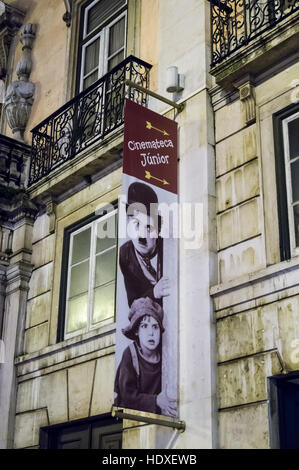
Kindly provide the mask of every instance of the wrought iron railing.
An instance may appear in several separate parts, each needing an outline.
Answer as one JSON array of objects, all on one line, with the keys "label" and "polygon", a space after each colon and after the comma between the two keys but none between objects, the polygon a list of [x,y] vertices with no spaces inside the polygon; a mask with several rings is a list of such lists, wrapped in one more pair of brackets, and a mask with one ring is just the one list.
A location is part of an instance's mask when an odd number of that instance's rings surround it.
[{"label": "wrought iron railing", "polygon": [[104,137],[123,124],[124,120],[124,105],[125,97],[143,105],[147,105],[147,95],[144,93],[126,85],[124,80],[128,79],[146,88],[149,88],[149,73],[151,65],[133,56],[130,56],[87,89],[82,92],[51,115],[32,130],[32,149],[29,179],[29,186],[48,175],[55,169],[95,142]]},{"label": "wrought iron railing", "polygon": [[278,23],[299,9],[299,0],[209,0],[211,4],[211,18],[212,66],[216,65],[237,50],[267,30],[274,27]]}]

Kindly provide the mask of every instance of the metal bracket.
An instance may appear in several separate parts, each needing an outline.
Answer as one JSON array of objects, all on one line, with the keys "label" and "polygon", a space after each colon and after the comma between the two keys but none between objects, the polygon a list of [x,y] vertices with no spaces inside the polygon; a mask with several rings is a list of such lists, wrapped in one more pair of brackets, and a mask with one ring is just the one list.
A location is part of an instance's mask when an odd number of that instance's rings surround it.
[{"label": "metal bracket", "polygon": [[178,104],[173,101],[169,100],[166,98],[158,94],[139,85],[128,79],[127,79],[123,82],[127,85],[132,88],[134,88],[157,99],[173,107],[178,110],[178,112],[184,111],[183,110],[186,104],[182,103]]},{"label": "metal bracket", "polygon": [[72,0],[64,0],[65,8],[66,10],[64,14],[62,19],[66,24],[67,27],[70,27],[72,18]]},{"label": "metal bracket", "polygon": [[127,413],[122,410],[118,409],[116,409],[112,407],[112,412],[111,410],[112,417],[142,422],[149,424],[153,424],[158,425],[174,428],[178,430],[180,432],[184,432],[186,427],[186,425],[184,421],[174,421],[168,420],[161,418],[154,418]]}]

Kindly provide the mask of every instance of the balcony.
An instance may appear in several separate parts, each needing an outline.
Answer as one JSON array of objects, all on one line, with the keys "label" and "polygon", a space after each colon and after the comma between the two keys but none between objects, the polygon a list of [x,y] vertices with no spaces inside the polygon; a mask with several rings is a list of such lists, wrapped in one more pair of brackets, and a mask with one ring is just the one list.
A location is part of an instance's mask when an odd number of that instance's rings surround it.
[{"label": "balcony", "polygon": [[299,35],[299,0],[209,0],[211,4],[211,35],[212,55],[211,72],[216,78],[217,84],[228,85],[228,77],[232,80],[237,80],[241,74],[254,72],[259,73],[282,60],[293,53],[297,52]]},{"label": "balcony", "polygon": [[1,135],[0,136],[0,197],[10,198],[8,196],[15,194],[20,190],[24,190],[26,175],[26,167],[28,168],[27,164],[30,157],[30,147],[14,139]]},{"label": "balcony", "polygon": [[29,180],[28,186],[31,186],[48,176],[57,168],[70,161],[77,155],[92,145],[106,137],[121,126],[124,122],[124,106],[126,97],[142,105],[147,105],[147,94],[125,85],[125,80],[128,79],[145,88],[149,88],[149,73],[151,65],[133,56],[130,56],[92,85],[63,106],[42,122],[32,130],[32,147]]}]

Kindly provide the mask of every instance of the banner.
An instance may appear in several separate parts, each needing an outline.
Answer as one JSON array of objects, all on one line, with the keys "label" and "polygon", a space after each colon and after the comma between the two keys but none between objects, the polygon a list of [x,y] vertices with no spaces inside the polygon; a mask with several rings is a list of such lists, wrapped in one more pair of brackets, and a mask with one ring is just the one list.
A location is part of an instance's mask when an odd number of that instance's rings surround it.
[{"label": "banner", "polygon": [[119,248],[117,282],[116,317],[117,326],[116,337],[115,399],[114,406],[177,417],[178,415],[178,246],[174,228],[178,223],[177,145],[177,123],[131,101],[126,99],[125,112],[122,195],[119,210]]}]

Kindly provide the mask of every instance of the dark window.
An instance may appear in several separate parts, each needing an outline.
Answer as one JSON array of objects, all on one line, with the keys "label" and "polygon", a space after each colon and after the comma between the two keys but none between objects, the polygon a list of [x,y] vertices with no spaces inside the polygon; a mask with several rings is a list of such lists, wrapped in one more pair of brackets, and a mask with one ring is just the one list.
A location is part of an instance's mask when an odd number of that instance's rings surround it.
[{"label": "dark window", "polygon": [[44,427],[40,429],[40,448],[45,449],[121,449],[122,445],[122,423],[108,416],[104,416],[91,418],[52,426]]},{"label": "dark window", "polygon": [[290,449],[299,449],[299,374],[297,373],[285,376],[270,378],[270,427],[271,447],[273,448]]}]

